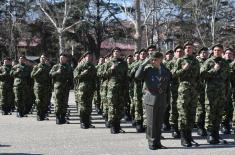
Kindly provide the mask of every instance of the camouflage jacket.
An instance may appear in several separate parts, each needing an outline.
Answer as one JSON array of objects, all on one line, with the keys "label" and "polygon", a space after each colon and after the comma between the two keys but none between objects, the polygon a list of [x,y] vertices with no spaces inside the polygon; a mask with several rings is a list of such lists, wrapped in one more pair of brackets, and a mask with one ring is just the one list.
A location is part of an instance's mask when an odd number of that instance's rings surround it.
[{"label": "camouflage jacket", "polygon": [[29,86],[29,83],[28,82],[31,77],[30,76],[31,71],[29,67],[25,64],[19,64],[15,65],[13,68],[12,66],[11,75],[12,76],[14,77],[14,86],[17,87],[22,87]]},{"label": "camouflage jacket", "polygon": [[[185,82],[196,88],[198,87],[198,82],[200,74],[200,66],[198,60],[193,56],[186,55],[182,57],[177,59],[173,69],[172,72],[172,76],[178,79],[180,83],[183,82]],[[186,70],[185,70],[181,67],[187,63],[189,64],[189,68]]]},{"label": "camouflage jacket", "polygon": [[4,65],[0,67],[0,87],[3,88],[12,88],[14,79],[12,77],[10,73],[12,68],[12,66],[10,65]]},{"label": "camouflage jacket", "polygon": [[73,72],[72,67],[67,64],[59,64],[61,63],[54,65],[50,71],[50,75],[52,78],[53,83],[54,87],[54,88],[59,89],[64,89],[68,90],[72,88],[73,86]]},{"label": "camouflage jacket", "polygon": [[[113,59],[108,62],[107,65],[107,69],[105,71],[105,76],[108,78],[109,82],[109,86],[113,86],[118,85],[123,87],[124,88],[128,89],[128,76],[127,78],[128,72],[128,66],[126,62],[122,59],[120,58],[116,58],[118,59]],[[111,69],[112,64],[113,65],[116,67],[113,69]]]},{"label": "camouflage jacket", "polygon": [[97,75],[95,66],[90,62],[85,62],[80,64],[75,68],[74,73],[74,77],[75,81],[77,78],[79,82],[78,88],[78,91],[83,91],[83,92],[87,90],[89,92],[93,92],[96,88]]},{"label": "camouflage jacket", "polygon": [[[226,84],[226,80],[230,79],[229,78],[229,65],[227,61],[226,63],[226,60],[220,57],[216,57],[218,58],[212,56],[212,57],[207,60],[206,61],[201,68],[200,72],[201,74],[201,78],[205,79],[206,83],[206,85],[207,89],[214,90],[222,90],[225,88]],[[215,71],[214,66],[217,62],[220,66],[220,69]]]},{"label": "camouflage jacket", "polygon": [[50,70],[50,67],[49,66],[45,64],[40,63],[35,66],[34,67],[31,73],[31,76],[34,80],[34,87],[43,86],[50,87],[51,85],[51,78],[49,74]]}]

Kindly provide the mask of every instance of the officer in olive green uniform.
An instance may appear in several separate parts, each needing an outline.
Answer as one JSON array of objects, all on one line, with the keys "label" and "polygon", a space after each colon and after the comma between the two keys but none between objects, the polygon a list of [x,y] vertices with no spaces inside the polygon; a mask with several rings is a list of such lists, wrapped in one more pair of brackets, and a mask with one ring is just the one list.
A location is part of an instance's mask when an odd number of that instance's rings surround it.
[{"label": "officer in olive green uniform", "polygon": [[173,76],[177,77],[179,80],[178,97],[177,102],[177,106],[179,113],[179,125],[181,133],[181,145],[187,147],[192,147],[192,144],[196,144],[194,145],[197,146],[199,145],[193,140],[192,135],[192,129],[194,124],[196,112],[197,98],[198,92],[197,92],[199,76],[200,74],[200,66],[198,61],[193,55],[193,44],[189,42],[185,43],[184,48],[185,56],[184,56],[176,61],[173,72]]},{"label": "officer in olive green uniform", "polygon": [[92,102],[95,89],[96,85],[96,69],[93,63],[92,64],[93,57],[91,52],[86,52],[83,56],[84,61],[77,66],[74,71],[74,77],[75,81],[77,78],[79,82],[78,84],[80,85],[74,87],[77,87],[78,89],[77,94],[78,92],[78,103],[80,118],[81,128],[86,129],[92,127],[90,118],[91,118],[92,106]]},{"label": "officer in olive green uniform", "polygon": [[31,73],[28,67],[25,63],[26,63],[26,59],[25,56],[20,56],[19,59],[19,64],[15,65],[12,69],[11,72],[11,76],[15,77],[14,78],[14,89],[13,87],[15,97],[15,101],[17,109],[17,116],[20,117],[26,116],[24,115],[28,113],[27,101],[28,91],[28,81],[27,81],[30,77],[30,73]]},{"label": "officer in olive green uniform", "polygon": [[[145,107],[146,110],[147,126],[146,136],[148,140],[149,148],[149,149],[154,150],[159,149],[163,149],[167,148],[163,146],[160,141],[161,137],[161,128],[166,109],[168,106],[167,101],[166,103],[167,98],[167,94],[169,88],[170,80],[170,71],[162,64],[163,54],[159,52],[153,52],[150,58],[146,59],[146,61],[141,65],[140,66],[135,75],[135,77],[141,80],[144,80],[144,95],[143,100]],[[150,62],[150,64],[147,63]]]},{"label": "officer in olive green uniform", "polygon": [[70,90],[73,86],[73,72],[72,68],[68,63],[68,54],[66,53],[61,53],[60,55],[60,59],[59,64],[54,65],[51,70],[50,73],[51,76],[53,80],[54,88],[55,107],[56,120],[56,124],[62,124],[66,123],[66,121],[65,117],[67,112],[68,102],[69,92]]},{"label": "officer in olive green uniform", "polygon": [[47,56],[44,54],[42,54],[40,58],[40,63],[35,66],[34,67],[32,73],[31,71],[31,76],[34,80],[34,93],[36,98],[35,103],[36,101],[37,113],[37,120],[40,121],[44,120],[46,116],[48,109],[48,103],[49,93],[51,85],[51,80],[49,75],[50,69],[50,68],[46,63]]},{"label": "officer in olive green uniform", "polygon": [[11,111],[14,104],[13,84],[13,80],[14,81],[10,74],[12,66],[11,65],[11,59],[9,57],[5,57],[3,61],[3,66],[0,67],[0,104],[2,109],[2,113],[3,115],[7,115],[12,112]]},{"label": "officer in olive green uniform", "polygon": [[[202,136],[206,136],[205,121],[205,81],[204,79],[200,79],[199,86],[199,92],[197,108],[196,115],[196,124],[198,129],[197,133]],[[207,60],[208,56],[208,48],[204,47],[200,49],[198,53],[198,57],[197,58],[200,64],[200,66],[201,68],[206,60]]]},{"label": "officer in olive green uniform", "polygon": [[109,61],[107,65],[107,69],[105,72],[106,76],[109,80],[108,85],[107,97],[108,101],[108,121],[110,122],[111,126],[111,133],[114,134],[118,133],[121,131],[120,122],[121,119],[124,106],[124,94],[123,90],[128,90],[128,80],[127,76],[128,72],[128,68],[127,64],[124,60],[120,58],[120,52],[121,52],[120,48],[116,48],[112,49],[113,57],[110,62]]},{"label": "officer in olive green uniform", "polygon": [[225,95],[225,86],[226,82],[229,78],[229,64],[222,58],[223,46],[219,44],[212,46],[213,56],[206,61],[200,71],[201,72],[201,76],[206,82],[206,100],[205,104],[206,110],[206,118],[205,123],[207,131],[207,139],[208,143],[212,144],[216,144],[220,143],[219,136],[219,132],[220,124],[222,119],[222,115],[224,107]]}]

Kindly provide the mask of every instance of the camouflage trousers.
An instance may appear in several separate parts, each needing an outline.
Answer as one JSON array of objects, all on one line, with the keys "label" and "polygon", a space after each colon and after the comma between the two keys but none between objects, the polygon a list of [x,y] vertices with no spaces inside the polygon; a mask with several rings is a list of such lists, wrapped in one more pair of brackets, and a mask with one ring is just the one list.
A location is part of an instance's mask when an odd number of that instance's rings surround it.
[{"label": "camouflage trousers", "polygon": [[124,104],[123,94],[124,96],[122,88],[118,86],[114,86],[114,87],[109,88],[107,93],[108,105],[108,121],[112,124],[120,123],[120,119],[121,120],[124,108],[123,102]]},{"label": "camouflage trousers", "polygon": [[35,103],[36,101],[37,115],[41,118],[45,118],[45,117],[47,113],[48,108],[49,88],[47,87],[37,86],[39,87],[34,87],[34,93],[36,98]]},{"label": "camouflage trousers", "polygon": [[143,108],[142,95],[137,95],[139,96],[134,96],[134,104],[135,110],[134,117],[136,122],[138,122],[142,123],[143,121]]},{"label": "camouflage trousers", "polygon": [[102,86],[101,91],[100,89],[101,101],[101,108],[103,112],[103,114],[107,119],[108,115],[108,106],[107,91],[107,87],[106,86]]},{"label": "camouflage trousers", "polygon": [[66,89],[58,88],[60,89],[55,88],[54,91],[55,108],[55,113],[57,117],[65,117],[67,112],[68,105],[69,91],[69,90],[65,88]]},{"label": "camouflage trousers", "polygon": [[11,111],[15,105],[14,104],[14,97],[13,88],[0,88],[0,104],[3,112],[7,113],[11,112]]},{"label": "camouflage trousers", "polygon": [[183,82],[184,83],[180,83],[178,90],[177,109],[178,107],[179,115],[178,121],[179,123],[179,129],[182,131],[190,131],[190,133],[192,129],[194,124],[196,112],[197,98],[197,93],[195,89],[191,84]]},{"label": "camouflage trousers", "polygon": [[204,89],[200,89],[200,93],[199,93],[197,106],[196,115],[196,120],[195,122],[198,128],[205,128],[205,87],[202,88]]},{"label": "camouflage trousers", "polygon": [[206,98],[205,105],[206,115],[205,124],[207,131],[211,132],[212,133],[217,133],[219,132],[220,124],[221,123],[224,106],[223,104],[224,104],[225,95],[221,92],[223,92],[223,90],[216,90],[216,92],[213,88],[212,90],[206,90]]},{"label": "camouflage trousers", "polygon": [[230,90],[230,88],[226,93],[226,95],[224,105],[224,109],[222,119],[222,125],[227,128],[230,128],[230,122],[232,122],[233,116],[234,106],[233,108],[232,93]]},{"label": "camouflage trousers", "polygon": [[83,123],[89,124],[91,120],[90,121],[91,117],[92,107],[93,93],[92,91],[88,91],[84,92],[79,91],[77,92],[78,94],[78,103],[80,119],[80,122]]},{"label": "camouflage trousers", "polygon": [[26,109],[27,103],[26,105],[27,101],[27,96],[29,95],[27,89],[28,88],[23,86],[21,87],[15,87],[13,88],[15,97],[15,102],[17,109],[17,113],[18,111],[21,116],[22,116],[26,114]]},{"label": "camouflage trousers", "polygon": [[179,115],[177,107],[178,90],[178,85],[176,86],[172,86],[171,89],[171,101],[170,105],[171,107],[170,114],[170,118],[169,118],[171,126],[177,129],[178,129],[178,121]]},{"label": "camouflage trousers", "polygon": [[100,89],[97,89],[94,94],[93,101],[94,105],[95,103],[96,108],[101,109],[102,108],[101,105],[101,98]]}]

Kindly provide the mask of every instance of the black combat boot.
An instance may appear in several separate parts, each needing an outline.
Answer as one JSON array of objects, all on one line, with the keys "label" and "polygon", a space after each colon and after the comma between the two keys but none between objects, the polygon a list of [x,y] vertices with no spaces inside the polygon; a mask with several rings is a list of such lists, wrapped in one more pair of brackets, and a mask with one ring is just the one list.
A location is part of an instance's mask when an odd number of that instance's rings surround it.
[{"label": "black combat boot", "polygon": [[105,126],[106,128],[110,128],[110,122],[109,122],[107,117],[105,117]]},{"label": "black combat boot", "polygon": [[213,130],[212,132],[207,132],[207,142],[210,144],[219,144],[220,143],[219,138],[219,134],[217,137],[216,134]]},{"label": "black combat boot", "polygon": [[136,124],[136,129],[137,133],[143,133],[144,132],[143,123],[141,121],[137,121]]},{"label": "black combat boot", "polygon": [[60,119],[61,120],[60,116],[56,116],[56,124],[59,124],[57,125],[61,124],[61,123]]},{"label": "black combat boot", "polygon": [[171,129],[172,133],[172,137],[175,138],[180,138],[181,137],[180,133],[178,129],[178,127],[176,127],[172,126]]},{"label": "black combat boot", "polygon": [[192,132],[190,131],[191,130],[187,131],[187,136],[192,145],[196,147],[201,146],[196,142],[194,141],[192,136]]},{"label": "black combat boot", "polygon": [[207,133],[205,128],[199,128],[198,126],[197,133],[198,135],[203,137],[207,136]]},{"label": "black combat boot", "polygon": [[111,123],[110,126],[110,130],[111,134],[118,134],[119,132],[117,130],[117,125],[115,123]]},{"label": "black combat boot", "polygon": [[228,125],[224,126],[222,126],[221,132],[224,134],[231,134],[231,127]]},{"label": "black combat boot", "polygon": [[190,141],[188,136],[187,133],[188,132],[182,131],[181,132],[181,145],[185,147],[192,147],[192,145],[191,141]]}]

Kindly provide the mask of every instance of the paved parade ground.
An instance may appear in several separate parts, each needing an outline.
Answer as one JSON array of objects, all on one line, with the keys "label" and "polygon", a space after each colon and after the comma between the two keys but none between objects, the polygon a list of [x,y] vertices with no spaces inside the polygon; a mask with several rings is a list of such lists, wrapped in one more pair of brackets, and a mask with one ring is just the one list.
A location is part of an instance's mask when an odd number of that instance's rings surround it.
[{"label": "paved parade ground", "polygon": [[87,154],[102,155],[131,155],[158,154],[169,155],[173,154],[182,155],[190,155],[194,154],[201,155],[235,155],[235,144],[233,138],[234,135],[221,136],[229,142],[227,145],[222,144],[218,145],[208,145],[205,140],[193,133],[194,139],[201,145],[197,148],[189,148],[189,149],[181,147],[179,139],[172,139],[170,133],[162,133],[165,138],[161,143],[169,148],[165,150],[158,150],[152,151],[148,149],[147,142],[144,133],[139,134],[135,132],[135,129],[131,127],[130,123],[123,122],[121,125],[126,132],[124,133],[114,135],[110,134],[110,130],[104,127],[104,119],[94,111],[92,114],[92,121],[96,128],[92,129],[80,129],[79,119],[74,102],[74,95],[71,91],[69,102],[70,107],[69,107],[71,115],[69,120],[70,124],[60,125],[55,125],[55,118],[53,114],[51,114],[48,121],[36,121],[36,117],[35,113],[23,118],[17,118],[15,113],[12,115],[4,116],[0,116],[0,154],[9,155],[13,154],[24,155],[22,154],[31,155],[47,154],[60,155],[65,155],[69,154],[74,155],[76,154],[81,155]]}]

